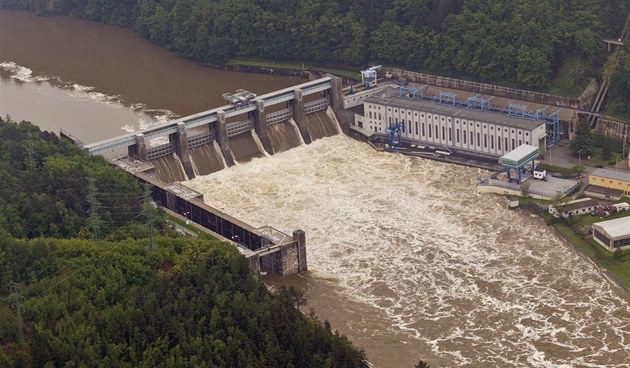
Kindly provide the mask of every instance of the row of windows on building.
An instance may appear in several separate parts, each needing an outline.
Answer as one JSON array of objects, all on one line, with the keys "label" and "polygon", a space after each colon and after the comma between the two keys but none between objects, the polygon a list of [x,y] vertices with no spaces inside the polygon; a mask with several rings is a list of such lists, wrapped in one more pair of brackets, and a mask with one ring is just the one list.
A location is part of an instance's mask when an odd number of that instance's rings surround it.
[{"label": "row of windows on building", "polygon": [[[455,129],[455,144],[461,144],[480,147],[483,139],[483,148],[488,148],[488,144],[491,150],[495,150],[495,137],[492,133],[489,138],[486,132],[482,137],[480,132],[475,132],[463,130]],[[421,123],[415,122],[415,135],[424,137],[433,138],[436,140],[446,140],[453,143],[452,134],[452,128],[448,126],[448,139],[446,127],[442,126],[440,136],[440,128],[437,124],[432,126],[429,124]],[[512,150],[524,143],[522,139],[518,139],[518,145],[516,145],[517,140],[514,138],[503,137],[505,150]],[[406,124],[403,119],[401,123],[402,132],[413,134],[411,121]],[[496,150],[502,150],[502,137],[496,136]],[[382,128],[374,126],[374,132],[382,131]],[[529,136],[529,132],[525,132],[525,136]],[[525,144],[529,144],[529,140],[525,140]],[[509,131],[506,127],[505,132]],[[512,133],[516,132],[512,129]],[[523,132],[519,131],[519,135]]]},{"label": "row of windows on building", "polygon": [[[611,239],[610,239],[605,235],[593,228],[594,236],[604,244],[610,245]],[[630,237],[622,239],[616,240],[612,243],[614,248],[619,248],[625,246],[630,245]]]},{"label": "row of windows on building", "polygon": [[630,245],[630,238],[627,238],[623,239],[615,240],[613,245],[615,248],[619,248]]},{"label": "row of windows on building", "polygon": [[[593,182],[594,184],[599,181],[601,183],[602,183],[606,184],[606,181],[608,181],[607,185],[608,184],[616,184],[614,183],[612,182],[614,181],[607,178],[603,178],[593,177]],[[624,184],[625,183],[621,181],[617,181],[616,183],[617,186],[621,188]],[[630,188],[630,182],[625,185],[629,188]]]},{"label": "row of windows on building", "polygon": [[597,230],[595,229],[593,229],[594,236],[603,243],[606,244],[610,244],[610,239],[603,234]]},{"label": "row of windows on building", "polygon": [[[371,123],[373,123],[372,119],[377,119],[378,123],[382,121],[382,114],[370,111],[368,115]],[[393,121],[398,123],[398,119],[392,120],[391,115],[388,119],[388,124],[391,125]],[[522,131],[517,132],[513,128],[510,133],[521,135]],[[405,125],[405,119],[400,119],[400,122],[403,127],[403,132]],[[411,121],[407,121],[409,132],[411,132]],[[474,126],[474,122],[468,122],[468,126]],[[467,125],[466,121],[462,121],[462,127]],[[460,119],[455,119],[455,123],[458,124],[460,123]],[[493,131],[495,126],[490,125],[489,129]],[[504,132],[508,133],[508,127],[504,128]],[[431,115],[427,115],[427,118],[431,119],[433,117]],[[443,115],[440,120],[445,121],[445,117]],[[480,123],[476,123],[476,127],[479,128],[480,127]],[[488,126],[484,123],[483,127],[485,130]],[[417,121],[416,124],[416,135],[418,130],[417,125]],[[497,131],[499,131],[502,129],[498,126]],[[421,114],[421,117],[424,118],[425,114]],[[525,134],[527,136],[530,134],[526,131]],[[448,122],[451,122],[451,118],[448,118]],[[415,116],[419,115],[416,111]],[[439,116],[435,115],[434,117],[436,118]]]}]

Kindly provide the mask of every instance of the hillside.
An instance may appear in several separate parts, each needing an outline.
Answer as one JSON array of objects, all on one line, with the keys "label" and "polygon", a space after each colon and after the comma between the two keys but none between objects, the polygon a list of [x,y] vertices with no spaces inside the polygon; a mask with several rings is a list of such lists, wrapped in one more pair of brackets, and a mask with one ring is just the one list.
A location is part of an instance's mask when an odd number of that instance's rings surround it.
[{"label": "hillside", "polygon": [[[250,270],[247,261],[231,246],[217,242],[185,239],[159,238],[156,249],[149,249],[148,242],[141,240],[94,243],[90,241],[50,239],[16,240],[3,233],[0,237],[0,284],[21,283],[23,329],[17,310],[10,308],[18,300],[15,291],[3,286],[0,292],[0,367],[81,366],[104,367],[363,367],[363,353],[355,349],[347,339],[333,332],[313,318],[304,316],[295,308],[300,296],[293,291],[284,289],[273,296]],[[18,344],[23,332],[24,344]]]},{"label": "hillside", "polygon": [[[155,224],[158,236],[148,240],[147,210],[141,188],[131,176],[111,166],[102,158],[88,156],[77,148],[27,122],[18,123],[0,119],[0,237],[0,367],[365,367],[364,353],[315,317],[302,314],[297,308],[304,300],[294,289],[284,289],[272,294],[250,269],[246,260],[230,245],[209,239],[185,239],[177,236],[159,215]],[[88,178],[95,178],[93,187]]]},{"label": "hillside", "polygon": [[380,63],[444,75],[451,75],[536,89],[549,89],[553,80],[562,73],[570,75],[561,77],[579,84],[589,77],[597,75],[604,59],[602,38],[618,36],[630,6],[629,2],[622,0],[586,0],[577,2],[565,0],[500,0],[496,1],[444,0],[326,0],[286,2],[275,0],[144,0],[132,1],[94,0],[80,1],[62,0],[51,2],[40,1],[0,0],[0,8],[28,8],[41,14],[65,14],[133,28],[138,34],[182,55],[206,63],[221,63],[236,56],[253,58],[362,67],[370,63]]}]

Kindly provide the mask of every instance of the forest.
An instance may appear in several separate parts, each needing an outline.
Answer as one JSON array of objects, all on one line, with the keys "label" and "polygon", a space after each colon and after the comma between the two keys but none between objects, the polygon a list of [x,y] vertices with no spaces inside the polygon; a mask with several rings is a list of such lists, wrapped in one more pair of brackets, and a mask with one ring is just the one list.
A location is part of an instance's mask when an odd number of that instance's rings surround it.
[{"label": "forest", "polygon": [[241,57],[360,67],[372,63],[496,83],[546,90],[559,74],[566,71],[573,79],[595,76],[606,57],[601,37],[618,37],[630,7],[628,0],[502,0],[490,1],[468,0],[308,0],[288,1],[272,0],[88,0],[0,0],[0,8],[26,8],[41,14],[64,14],[132,28],[140,35],[184,56],[205,63],[223,63],[234,57]]},{"label": "forest", "polygon": [[[0,119],[0,228],[0,367],[366,367],[365,354],[313,314],[304,315],[299,309],[305,300],[297,290],[283,288],[272,294],[250,269],[247,260],[231,245],[207,238],[183,238],[170,228],[159,212],[156,224],[149,224],[143,189],[129,174],[112,167],[102,158],[89,156],[78,148],[29,123]],[[155,226],[155,237],[148,237],[148,226]],[[95,226],[95,212],[100,222]]]}]

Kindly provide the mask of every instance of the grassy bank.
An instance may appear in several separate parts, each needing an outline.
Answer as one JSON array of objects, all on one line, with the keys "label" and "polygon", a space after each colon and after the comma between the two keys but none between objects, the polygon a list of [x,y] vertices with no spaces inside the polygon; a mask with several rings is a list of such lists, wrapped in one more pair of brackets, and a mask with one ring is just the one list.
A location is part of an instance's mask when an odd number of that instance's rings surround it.
[{"label": "grassy bank", "polygon": [[167,221],[176,225],[182,228],[184,228],[192,233],[196,234],[197,237],[208,239],[215,239],[207,233],[201,230],[190,224],[188,224],[183,220],[178,217],[172,215],[166,212],[164,215]]},{"label": "grassy bank", "polygon": [[558,95],[576,98],[580,97],[590,82],[591,76],[599,75],[600,71],[595,68],[592,64],[593,63],[575,57],[567,59],[559,69],[555,78],[550,84],[548,93]]},{"label": "grassy bank", "polygon": [[556,219],[546,212],[541,214],[545,221],[553,225],[557,231],[581,253],[591,259],[600,267],[607,271],[619,284],[623,285],[626,289],[630,289],[630,251],[626,251],[621,255],[615,256],[592,239],[590,235],[584,235],[579,232],[580,227],[585,228],[596,222],[627,216],[630,216],[630,211],[625,211],[604,219],[589,215],[573,217],[570,221]]},{"label": "grassy bank", "polygon": [[253,66],[271,68],[275,68],[295,70],[303,70],[305,67],[307,70],[333,74],[337,76],[349,78],[355,80],[361,80],[361,75],[359,71],[346,69],[311,65],[299,63],[286,63],[267,60],[251,59],[242,59],[232,59],[226,64],[235,64]]}]

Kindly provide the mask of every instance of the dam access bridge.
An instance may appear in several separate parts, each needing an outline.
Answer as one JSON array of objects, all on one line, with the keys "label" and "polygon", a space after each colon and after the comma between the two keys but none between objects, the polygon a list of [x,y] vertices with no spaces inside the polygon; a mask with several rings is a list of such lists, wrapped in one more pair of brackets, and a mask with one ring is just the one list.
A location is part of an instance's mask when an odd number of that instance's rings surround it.
[{"label": "dam access bridge", "polygon": [[191,179],[198,175],[205,175],[253,158],[274,154],[323,137],[341,133],[333,112],[342,108],[342,85],[340,77],[329,76],[292,87],[257,96],[249,91],[242,90],[224,94],[224,99],[230,104],[171,121],[139,132],[131,133],[83,146],[88,153],[109,157],[110,162],[135,176],[139,182],[151,185],[154,202],[214,234],[218,238],[233,243],[248,260],[254,270],[286,275],[307,270],[305,233],[301,230],[294,230],[290,236],[270,226],[256,228],[206,204],[203,195],[178,182]]}]

